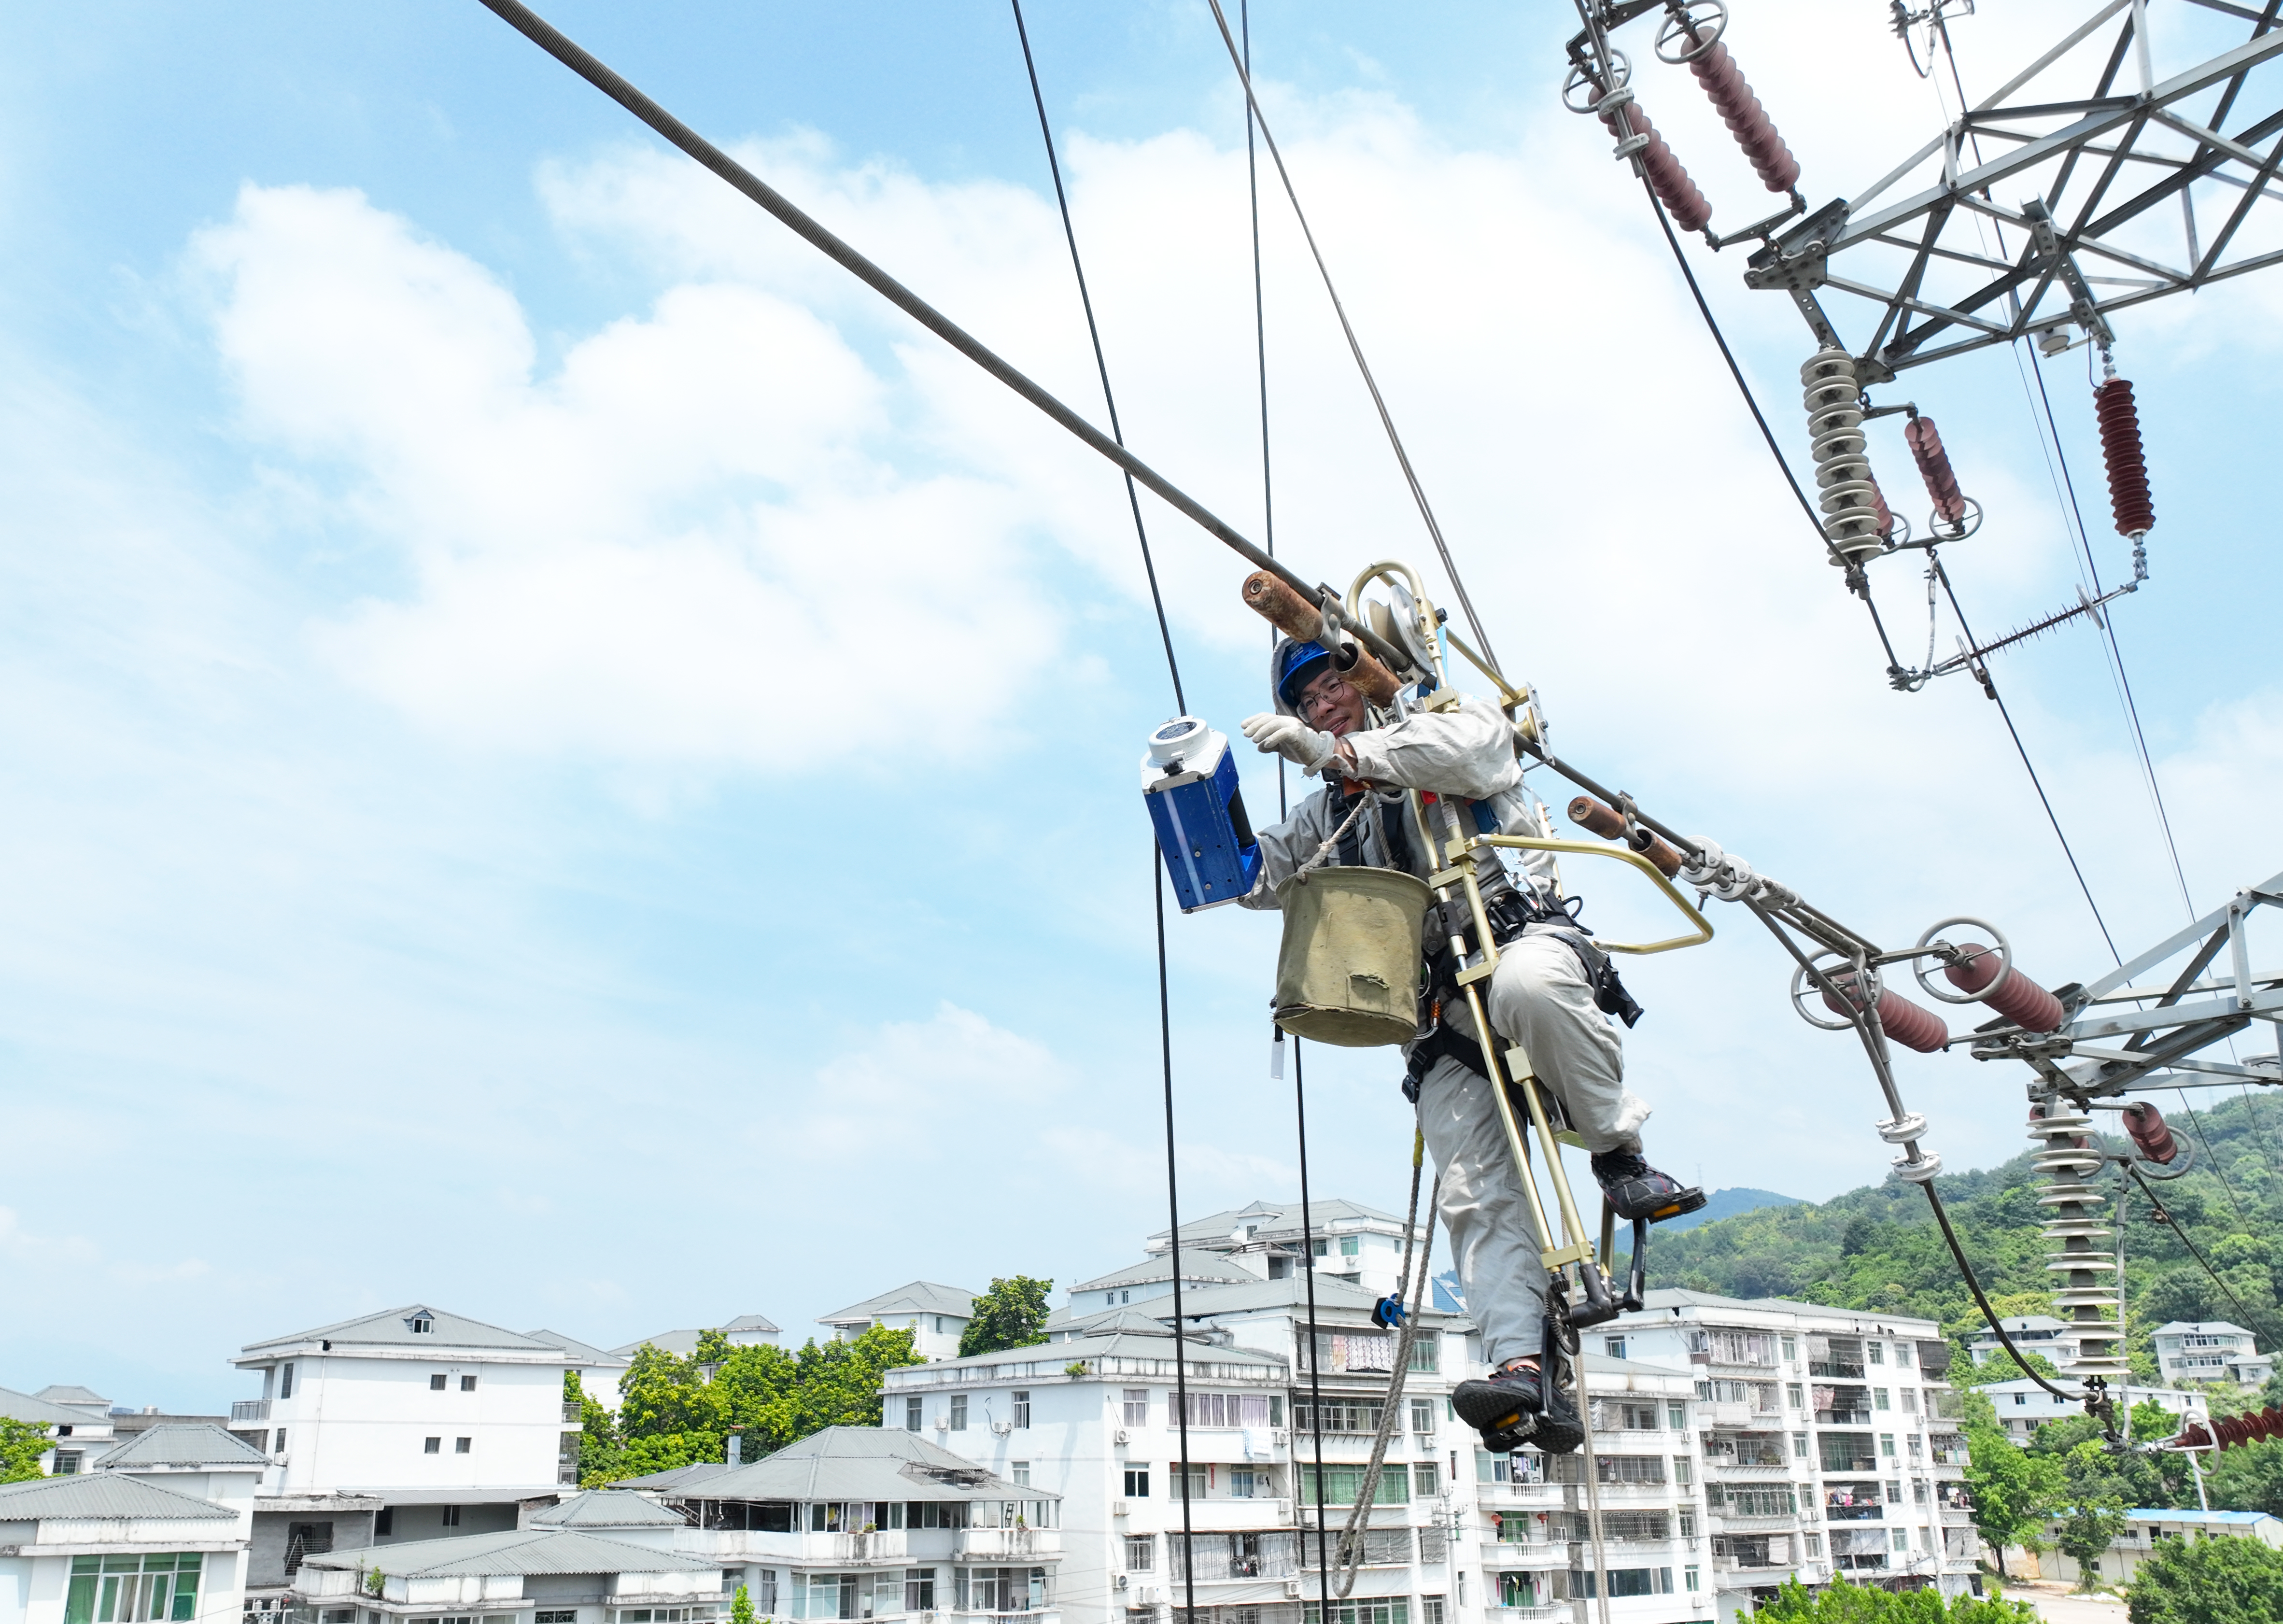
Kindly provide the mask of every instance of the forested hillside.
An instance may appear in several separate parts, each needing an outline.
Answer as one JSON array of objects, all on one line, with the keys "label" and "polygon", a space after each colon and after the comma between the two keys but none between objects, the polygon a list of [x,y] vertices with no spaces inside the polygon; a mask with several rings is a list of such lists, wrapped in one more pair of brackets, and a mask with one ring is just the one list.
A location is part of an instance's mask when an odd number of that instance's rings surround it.
[{"label": "forested hillside", "polygon": [[[2245,1324],[2271,1349],[2283,1331],[2276,1292],[2283,1266],[2283,1096],[2274,1089],[2217,1097],[2205,1091],[2193,1122],[2176,1094],[2155,1097],[2182,1144],[2193,1145],[2197,1164],[2178,1181],[2155,1184],[2165,1210],[2209,1261],[2241,1305],[2229,1300],[2136,1188],[2130,1201],[2126,1236],[2129,1339],[2139,1379],[2153,1379],[2149,1331],[2173,1319],[2225,1319]],[[1656,1230],[1650,1251],[1650,1282],[1744,1298],[1771,1296],[1936,1318],[1954,1337],[1978,1328],[1982,1321],[1919,1189],[1892,1178],[1823,1203],[1765,1207],[1677,1233]],[[1998,1167],[1941,1177],[1937,1185],[1980,1282],[2002,1315],[2049,1312],[2051,1286],[2037,1199],[2041,1186],[2023,1152]],[[2100,1187],[2114,1188],[2114,1171],[2100,1175]],[[2114,1113],[2097,1115],[2113,1128]]]}]

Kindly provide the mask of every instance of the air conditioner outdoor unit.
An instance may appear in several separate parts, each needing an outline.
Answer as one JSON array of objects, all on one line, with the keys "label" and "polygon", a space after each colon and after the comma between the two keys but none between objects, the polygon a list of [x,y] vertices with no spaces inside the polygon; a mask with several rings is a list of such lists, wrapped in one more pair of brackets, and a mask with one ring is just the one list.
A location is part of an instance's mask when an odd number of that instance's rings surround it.
[{"label": "air conditioner outdoor unit", "polygon": [[1127,1589],[1129,1585],[1130,1578],[1128,1574],[1121,1573],[1115,1576],[1115,1589],[1122,1590]]},{"label": "air conditioner outdoor unit", "polygon": [[1129,1442],[1129,1434],[1127,1430],[1124,1428],[1119,1428],[1115,1431],[1114,1441],[1117,1444],[1126,1444]]},{"label": "air conditioner outdoor unit", "polygon": [[935,1420],[934,1425],[937,1431],[947,1431],[949,1427],[949,1420],[947,1415],[939,1415]]},{"label": "air conditioner outdoor unit", "polygon": [[1117,1499],[1112,1501],[1111,1512],[1114,1517],[1124,1517],[1129,1515],[1129,1503],[1124,1499]]},{"label": "air conditioner outdoor unit", "polygon": [[1284,1593],[1289,1597],[1299,1597],[1303,1592],[1302,1581],[1296,1578],[1289,1578],[1284,1582]]}]

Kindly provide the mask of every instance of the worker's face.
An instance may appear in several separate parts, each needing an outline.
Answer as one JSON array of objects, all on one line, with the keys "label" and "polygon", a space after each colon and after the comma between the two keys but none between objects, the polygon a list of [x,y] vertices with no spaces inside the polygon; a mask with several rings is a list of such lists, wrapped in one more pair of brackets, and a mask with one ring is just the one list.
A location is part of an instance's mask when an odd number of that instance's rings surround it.
[{"label": "worker's face", "polygon": [[1301,721],[1336,738],[1363,727],[1367,720],[1367,707],[1363,697],[1343,675],[1328,668],[1302,689],[1295,708]]}]

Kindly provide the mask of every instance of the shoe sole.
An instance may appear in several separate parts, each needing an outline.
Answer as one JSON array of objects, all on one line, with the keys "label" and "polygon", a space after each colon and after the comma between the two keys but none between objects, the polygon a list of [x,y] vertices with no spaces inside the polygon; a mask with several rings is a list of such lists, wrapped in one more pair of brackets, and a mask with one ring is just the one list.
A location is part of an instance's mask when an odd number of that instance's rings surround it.
[{"label": "shoe sole", "polygon": [[[1653,1224],[1703,1209],[1708,1198],[1701,1189],[1693,1187],[1676,1193],[1657,1207],[1644,1214],[1639,1214]],[[1636,1215],[1617,1209],[1618,1216],[1627,1222],[1633,1222]]]}]

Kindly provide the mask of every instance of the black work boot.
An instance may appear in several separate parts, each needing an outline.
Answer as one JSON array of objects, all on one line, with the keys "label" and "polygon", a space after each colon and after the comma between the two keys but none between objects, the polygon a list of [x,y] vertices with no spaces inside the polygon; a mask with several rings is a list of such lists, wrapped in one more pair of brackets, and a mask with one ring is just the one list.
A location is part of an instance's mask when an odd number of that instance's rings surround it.
[{"label": "black work boot", "polygon": [[1484,1448],[1493,1453],[1511,1453],[1529,1443],[1549,1454],[1567,1454],[1579,1448],[1584,1433],[1573,1407],[1557,1387],[1549,1390],[1538,1369],[1511,1362],[1486,1378],[1464,1381],[1453,1392],[1451,1401],[1459,1417],[1483,1433]]},{"label": "black work boot", "polygon": [[1658,1222],[1702,1209],[1706,1198],[1701,1189],[1681,1185],[1677,1180],[1649,1167],[1640,1152],[1617,1151],[1593,1154],[1591,1167],[1616,1215],[1629,1222],[1640,1219]]}]

